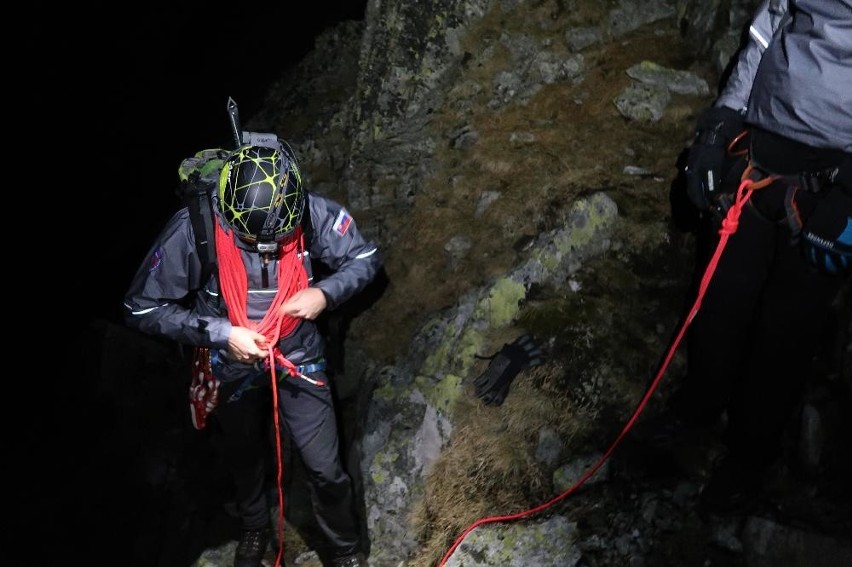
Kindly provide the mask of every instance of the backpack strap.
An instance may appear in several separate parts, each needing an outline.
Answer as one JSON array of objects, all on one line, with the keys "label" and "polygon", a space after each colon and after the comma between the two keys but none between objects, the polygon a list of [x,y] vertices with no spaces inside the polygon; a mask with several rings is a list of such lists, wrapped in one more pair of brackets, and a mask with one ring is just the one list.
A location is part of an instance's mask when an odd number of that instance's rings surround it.
[{"label": "backpack strap", "polygon": [[179,195],[188,209],[195,239],[196,249],[199,255],[202,268],[201,277],[202,285],[207,283],[216,272],[217,264],[214,235],[215,219],[212,203],[212,195],[218,186],[219,176],[228,152],[219,148],[203,150],[182,162],[179,169],[180,184]]},{"label": "backpack strap", "polygon": [[303,191],[304,201],[302,217],[300,223],[302,227],[302,231],[306,249],[309,248],[313,237],[314,230],[311,218],[309,202],[309,195],[308,191]]},{"label": "backpack strap", "polygon": [[210,193],[202,189],[198,189],[187,195],[185,201],[188,208],[196,245],[196,249],[201,262],[201,281],[204,285],[216,271],[217,263],[214,235],[214,222]]}]

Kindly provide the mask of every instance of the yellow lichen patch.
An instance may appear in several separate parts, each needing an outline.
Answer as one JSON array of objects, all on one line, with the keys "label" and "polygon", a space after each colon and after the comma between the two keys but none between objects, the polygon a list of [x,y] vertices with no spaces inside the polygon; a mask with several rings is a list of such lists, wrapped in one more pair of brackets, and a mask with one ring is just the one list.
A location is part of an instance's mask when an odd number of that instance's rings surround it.
[{"label": "yellow lichen patch", "polygon": [[526,291],[522,283],[513,280],[509,278],[501,278],[490,288],[484,298],[480,301],[475,314],[475,319],[485,319],[491,328],[501,328],[511,323],[519,313],[520,303],[526,296]]}]

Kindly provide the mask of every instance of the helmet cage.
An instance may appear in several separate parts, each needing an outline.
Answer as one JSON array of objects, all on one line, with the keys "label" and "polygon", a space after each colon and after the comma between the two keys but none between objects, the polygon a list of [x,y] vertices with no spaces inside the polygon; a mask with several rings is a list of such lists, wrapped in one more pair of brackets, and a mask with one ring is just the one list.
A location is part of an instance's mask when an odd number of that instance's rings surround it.
[{"label": "helmet cage", "polygon": [[305,202],[301,182],[301,175],[292,152],[286,144],[280,144],[275,148],[260,146],[242,146],[233,152],[225,162],[219,179],[218,206],[225,221],[241,239],[258,245],[260,250],[262,243],[274,243],[282,240],[297,228],[301,220]]}]

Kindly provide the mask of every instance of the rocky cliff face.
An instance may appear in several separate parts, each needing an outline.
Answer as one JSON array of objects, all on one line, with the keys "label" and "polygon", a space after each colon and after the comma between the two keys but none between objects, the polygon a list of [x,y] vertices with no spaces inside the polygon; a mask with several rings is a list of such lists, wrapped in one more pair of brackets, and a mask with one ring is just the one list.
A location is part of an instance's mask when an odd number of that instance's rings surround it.
[{"label": "rocky cliff face", "polygon": [[[788,452],[776,470],[761,508],[750,515],[706,521],[696,517],[693,502],[721,445],[715,436],[700,440],[693,452],[665,461],[625,445],[608,454],[659,370],[666,374],[644,412],[658,413],[684,365],[679,355],[664,369],[658,368],[689,300],[692,240],[673,220],[669,197],[679,153],[689,142],[696,113],[708,103],[754,2],[498,0],[446,0],[424,3],[370,1],[363,21],[347,22],[318,36],[314,51],[272,86],[263,109],[246,122],[249,129],[271,128],[294,143],[309,188],[346,202],[360,226],[379,243],[386,258],[386,280],[327,318],[350,467],[362,488],[362,508],[373,567],[436,565],[466,528],[483,518],[519,514],[524,518],[488,523],[471,532],[446,565],[839,565],[850,558],[850,492],[839,480],[852,469],[838,446],[848,439],[849,418],[842,416],[852,393],[848,299],[842,298],[800,413],[791,416]],[[90,365],[112,434],[96,436],[88,469],[80,472],[80,493],[104,495],[98,513],[119,519],[135,565],[228,565],[235,535],[224,479],[217,477],[205,438],[189,427],[184,400],[184,360],[177,348],[108,325],[92,330],[104,353]],[[486,406],[474,394],[473,380],[488,366],[484,359],[524,332],[534,335],[545,353],[545,363],[520,373],[501,406]],[[292,494],[285,540],[287,564],[317,565],[310,549],[310,521],[299,495],[299,463],[290,457],[285,465]],[[118,463],[125,502],[114,506],[105,463]],[[595,465],[601,465],[575,494],[563,495]],[[86,498],[74,497],[67,505],[86,508]],[[522,514],[552,501],[535,514]]]}]

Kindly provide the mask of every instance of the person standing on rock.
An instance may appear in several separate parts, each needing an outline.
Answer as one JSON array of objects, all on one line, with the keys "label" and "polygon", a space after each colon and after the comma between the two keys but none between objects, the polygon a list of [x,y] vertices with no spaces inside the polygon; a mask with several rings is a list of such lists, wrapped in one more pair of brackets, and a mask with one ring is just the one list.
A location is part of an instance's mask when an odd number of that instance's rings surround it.
[{"label": "person standing on rock", "polygon": [[[325,310],[334,308],[364,289],[381,269],[382,260],[375,244],[364,238],[349,212],[336,202],[303,189],[299,170],[290,146],[279,140],[268,144],[243,145],[228,154],[212,191],[217,272],[203,282],[200,257],[188,208],[178,211],[164,227],[143,261],[125,295],[126,323],[134,329],[196,347],[193,388],[193,422],[198,429],[209,426],[222,451],[222,462],[234,480],[236,508],[244,530],[235,552],[234,567],[259,567],[270,542],[269,457],[277,454],[269,444],[275,424],[277,440],[286,433],[308,471],[314,516],[326,543],[316,551],[333,567],[366,566],[354,503],[352,481],[342,466],[332,393],[325,370],[325,344],[314,320]],[[318,281],[313,280],[311,260],[326,265],[331,272]]]},{"label": "person standing on rock", "polygon": [[[672,399],[671,433],[710,427],[726,415],[725,443],[727,450],[700,494],[700,510],[720,514],[741,510],[754,500],[769,468],[781,455],[784,428],[795,408],[838,294],[849,289],[852,260],[852,2],[848,0],[765,0],[757,8],[748,35],[715,102],[698,117],[695,139],[686,158],[685,187],[689,200],[700,210],[697,275],[700,279],[719,240],[719,230],[734,230],[719,260],[687,335],[687,375]],[[734,201],[743,173],[767,186],[753,190],[736,226],[721,222]]]}]

